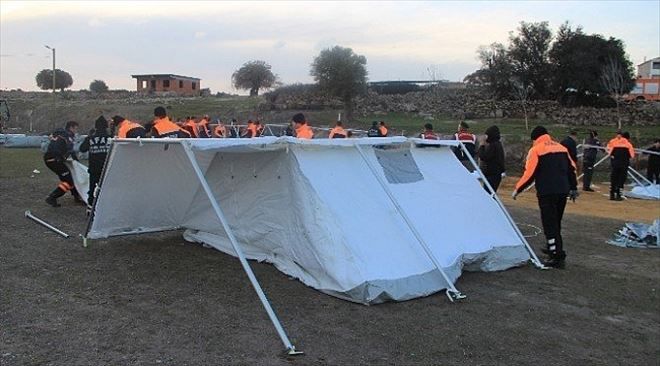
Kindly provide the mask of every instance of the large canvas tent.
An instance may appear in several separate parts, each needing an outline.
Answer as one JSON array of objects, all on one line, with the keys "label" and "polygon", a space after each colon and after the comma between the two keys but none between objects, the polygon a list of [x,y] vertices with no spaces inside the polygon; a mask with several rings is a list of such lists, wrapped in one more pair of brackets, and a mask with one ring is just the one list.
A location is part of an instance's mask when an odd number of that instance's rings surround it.
[{"label": "large canvas tent", "polygon": [[454,284],[463,270],[497,271],[520,265],[531,259],[540,264],[497,197],[487,192],[480,183],[480,170],[470,173],[456,158],[450,147],[463,148],[458,142],[396,138],[380,138],[300,140],[288,137],[265,137],[256,139],[176,139],[116,140],[113,144],[86,234],[87,239],[179,229],[185,229],[185,239],[204,243],[231,255],[238,256],[288,349],[293,349],[244,258],[273,263],[279,270],[325,293],[359,303],[373,304],[389,300],[401,301],[427,295],[446,289],[451,298],[462,296]]}]

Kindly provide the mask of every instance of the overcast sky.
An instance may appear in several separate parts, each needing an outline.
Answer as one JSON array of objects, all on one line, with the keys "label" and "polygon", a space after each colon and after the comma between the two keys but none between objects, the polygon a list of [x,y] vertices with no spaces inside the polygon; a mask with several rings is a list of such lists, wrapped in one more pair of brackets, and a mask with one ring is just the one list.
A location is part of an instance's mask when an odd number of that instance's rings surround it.
[{"label": "overcast sky", "polygon": [[246,61],[258,59],[268,62],[284,83],[312,82],[309,72],[311,62],[320,50],[336,45],[348,47],[367,58],[369,77],[371,81],[429,79],[428,67],[439,71],[443,79],[457,81],[477,69],[476,50],[480,45],[507,41],[509,31],[515,30],[520,22],[548,21],[553,32],[566,20],[575,25],[582,25],[586,33],[597,33],[622,39],[633,64],[660,55],[660,1],[542,1],[389,2],[134,2],[81,2],[1,1],[0,8],[0,89],[36,90],[35,76],[41,69],[52,68],[51,52],[44,45],[55,47],[57,67],[71,73],[74,79],[73,89],[86,89],[94,78],[104,80],[111,89],[135,89],[135,81],[129,75],[145,73],[171,73],[202,78],[201,85],[215,91],[238,92],[231,87],[231,74]]}]

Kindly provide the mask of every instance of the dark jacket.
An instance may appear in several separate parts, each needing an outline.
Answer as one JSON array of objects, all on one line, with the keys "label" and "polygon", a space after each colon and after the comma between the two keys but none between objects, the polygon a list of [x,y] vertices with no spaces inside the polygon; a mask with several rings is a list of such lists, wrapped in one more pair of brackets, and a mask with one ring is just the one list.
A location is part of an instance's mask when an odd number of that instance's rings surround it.
[{"label": "dark jacket", "polygon": [[491,126],[486,131],[487,139],[485,144],[480,146],[478,150],[478,156],[480,160],[481,169],[485,176],[492,176],[501,175],[505,170],[505,154],[500,140],[501,138],[499,128],[496,126]]},{"label": "dark jacket", "polygon": [[560,143],[568,150],[569,155],[575,164],[578,160],[577,153],[577,143],[572,137],[568,136],[567,137],[563,139]]},{"label": "dark jacket", "polygon": [[85,138],[80,147],[80,152],[89,152],[89,170],[91,171],[100,172],[103,168],[106,158],[110,148],[110,139],[111,137],[106,129],[99,129]]},{"label": "dark jacket", "polygon": [[[657,170],[660,168],[660,155],[651,154],[647,154],[649,155],[648,162],[648,167],[653,171],[654,169]],[[660,148],[654,147],[656,146],[652,146],[648,148],[646,149],[657,153],[660,153]]]},{"label": "dark jacket", "polygon": [[[584,151],[583,160],[586,161],[595,162],[597,157],[598,149],[594,148],[585,148]],[[585,144],[590,145],[601,146],[601,144],[598,138],[594,136],[590,136],[585,139]]]},{"label": "dark jacket", "polygon": [[68,158],[70,154],[69,145],[69,133],[63,129],[56,129],[50,137],[50,140],[46,152],[44,155],[44,160],[48,161],[52,161],[63,162]]},{"label": "dark jacket", "polygon": [[533,147],[529,151],[523,175],[517,183],[515,187],[517,192],[521,192],[534,181],[536,184],[537,196],[560,194],[568,194],[570,190],[576,190],[577,185],[576,172],[576,168],[574,163],[569,156],[566,148],[562,145],[553,141],[547,133],[535,139]]}]

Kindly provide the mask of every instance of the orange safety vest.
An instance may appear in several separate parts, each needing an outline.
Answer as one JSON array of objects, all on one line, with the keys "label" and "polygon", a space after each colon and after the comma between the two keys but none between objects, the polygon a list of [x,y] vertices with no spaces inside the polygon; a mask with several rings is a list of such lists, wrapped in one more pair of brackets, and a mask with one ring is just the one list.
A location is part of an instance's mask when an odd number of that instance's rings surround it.
[{"label": "orange safety vest", "polygon": [[379,129],[379,131],[382,137],[386,137],[388,133],[388,129],[384,126],[380,126]]},{"label": "orange safety vest", "polygon": [[621,136],[617,136],[609,141],[607,145],[607,152],[610,156],[614,149],[620,148],[623,149],[627,149],[630,156],[630,158],[634,158],[635,154],[634,148],[630,142],[625,138]]},{"label": "orange safety vest", "polygon": [[[347,137],[347,133],[345,129],[343,127],[339,126],[336,126],[330,131],[329,136],[330,139],[335,138],[345,138]],[[337,137],[334,136],[337,135],[341,135]]]},{"label": "orange safety vest", "polygon": [[[569,163],[569,174],[575,175],[576,170],[576,166],[565,147],[559,143],[553,141],[549,134],[544,134],[536,139],[528,153],[523,175],[515,185],[515,189],[519,192],[536,180],[537,192],[542,193],[541,190],[547,190],[559,185],[557,182],[566,184],[566,178],[558,176],[556,172],[549,170],[556,169],[559,165],[557,160],[566,157]],[[538,180],[539,176],[545,177],[550,181],[544,182]],[[547,162],[547,167],[539,163],[543,161]],[[539,172],[544,169],[549,169],[548,172]]]},{"label": "orange safety vest", "polygon": [[247,128],[250,133],[252,138],[257,137],[258,130],[256,124],[252,123],[254,124],[248,124]]},{"label": "orange safety vest", "polygon": [[190,119],[186,121],[182,127],[188,131],[191,135],[191,137],[195,138],[199,137],[199,132],[197,124],[191,119]]},{"label": "orange safety vest", "polygon": [[156,137],[177,137],[178,133],[182,132],[187,135],[189,135],[187,131],[183,130],[176,124],[170,121],[168,117],[165,117],[160,119],[156,119],[152,128],[156,133]]},{"label": "orange safety vest", "polygon": [[304,124],[297,128],[296,129],[296,137],[300,139],[312,139],[313,137],[313,130],[306,124]]},{"label": "orange safety vest", "polygon": [[127,135],[129,131],[135,128],[144,128],[141,125],[125,119],[121,123],[118,132],[117,137],[120,138],[127,138]]}]

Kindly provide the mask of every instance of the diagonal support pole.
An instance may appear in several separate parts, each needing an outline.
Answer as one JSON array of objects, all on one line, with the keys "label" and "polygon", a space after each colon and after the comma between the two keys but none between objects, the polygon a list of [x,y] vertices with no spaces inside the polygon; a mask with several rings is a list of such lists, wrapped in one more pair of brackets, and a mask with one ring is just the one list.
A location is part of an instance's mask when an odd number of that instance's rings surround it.
[{"label": "diagonal support pole", "polygon": [[491,193],[491,197],[495,199],[499,207],[504,214],[516,233],[527,249],[535,266],[540,269],[547,269],[541,262],[519,229],[515,222],[506,209],[499,197],[486,178],[474,159],[465,146],[460,140],[459,145],[463,152],[468,158],[470,162],[481,179]]},{"label": "diagonal support pole", "polygon": [[215,213],[230,241],[235,252],[238,257],[241,264],[269,317],[275,328],[289,355],[296,355],[303,353],[301,351],[297,351],[290,341],[279,320],[272,308],[261,287],[244,255],[244,254],[237,241],[209,185],[200,168],[188,141],[181,141],[182,146],[191,163],[194,170],[200,182]]},{"label": "diagonal support pole", "polygon": [[399,214],[403,219],[427,255],[446,281],[448,285],[448,288],[446,292],[449,299],[452,303],[455,299],[462,299],[467,297],[459,291],[443,270],[441,265],[421,235],[415,227],[411,219],[407,216],[405,212],[399,204],[398,201],[366,156],[360,145],[356,143],[355,147],[370,170],[379,183],[381,187],[387,195]]}]

